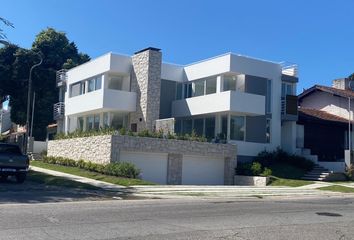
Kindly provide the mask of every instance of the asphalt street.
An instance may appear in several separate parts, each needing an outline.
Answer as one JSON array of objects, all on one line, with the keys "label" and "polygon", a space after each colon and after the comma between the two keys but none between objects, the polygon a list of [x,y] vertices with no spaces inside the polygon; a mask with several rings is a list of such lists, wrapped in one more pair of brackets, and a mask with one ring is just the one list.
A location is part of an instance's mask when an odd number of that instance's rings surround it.
[{"label": "asphalt street", "polygon": [[213,200],[200,199],[184,200],[160,199],[152,200],[121,200],[23,204],[0,204],[0,239],[141,239],[248,239],[294,239],[298,240],[309,239],[313,240],[354,239],[354,198],[327,198],[317,199],[311,198],[299,200],[264,199]]}]

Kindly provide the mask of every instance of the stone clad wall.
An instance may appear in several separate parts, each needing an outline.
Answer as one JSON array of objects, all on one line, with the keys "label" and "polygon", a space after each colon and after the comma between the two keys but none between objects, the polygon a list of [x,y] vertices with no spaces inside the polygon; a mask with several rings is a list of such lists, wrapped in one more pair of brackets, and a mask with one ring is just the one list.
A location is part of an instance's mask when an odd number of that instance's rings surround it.
[{"label": "stone clad wall", "polygon": [[104,136],[98,136],[78,138],[60,140],[56,140],[48,141],[48,145],[47,156],[63,157],[68,158],[75,160],[79,160],[81,159],[103,164],[109,163],[111,158],[111,151],[112,135],[106,135]]},{"label": "stone clad wall", "polygon": [[235,145],[229,144],[218,144],[203,142],[153,138],[129,136],[111,135],[97,136],[71,139],[48,141],[48,156],[64,157],[76,160],[81,159],[103,164],[119,161],[125,159],[120,159],[120,152],[124,151],[142,153],[167,153],[167,157],[168,167],[166,179],[168,184],[181,184],[182,180],[182,173],[183,155],[189,155],[215,157],[217,159],[224,159],[224,183],[228,185],[233,184],[235,172],[237,151]]},{"label": "stone clad wall", "polygon": [[139,132],[146,129],[153,132],[154,128],[155,120],[159,119],[160,103],[161,74],[162,55],[161,52],[154,50],[147,50],[142,52],[136,53],[132,58],[133,69],[132,73],[131,84],[131,91],[136,92],[138,97],[137,102],[137,111],[133,113],[130,113],[130,124],[135,123],[137,124],[137,131]]}]

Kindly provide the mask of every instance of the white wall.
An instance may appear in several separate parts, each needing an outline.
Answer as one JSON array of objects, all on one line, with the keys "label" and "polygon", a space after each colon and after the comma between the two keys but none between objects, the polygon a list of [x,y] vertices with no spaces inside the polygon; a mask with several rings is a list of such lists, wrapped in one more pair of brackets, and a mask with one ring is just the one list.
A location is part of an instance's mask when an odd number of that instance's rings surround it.
[{"label": "white wall", "polygon": [[232,91],[223,92],[212,94],[173,101],[172,106],[172,117],[180,117],[221,112],[229,112],[238,113],[242,115],[248,115],[252,116],[265,114],[265,97],[260,95],[246,93],[242,92]]},{"label": "white wall", "polygon": [[162,63],[161,70],[161,79],[172,80],[172,81],[183,82],[185,79],[184,67],[183,66],[166,63]]},{"label": "white wall", "polygon": [[[308,97],[304,97],[301,102],[301,107],[315,109],[325,111],[331,114],[344,118],[344,119],[348,119],[349,114],[348,113],[348,99],[346,98],[334,96],[331,94],[324,92],[323,92],[318,91],[313,93],[309,96]],[[353,121],[354,101],[352,99],[351,104],[351,118]]]},{"label": "white wall", "polygon": [[281,142],[281,146],[283,150],[291,154],[294,154],[296,151],[296,147],[297,129],[296,122],[294,121],[284,121],[282,126],[281,129],[281,138],[282,136]]},{"label": "white wall", "polygon": [[34,141],[33,144],[33,151],[34,153],[38,153],[38,154],[44,151],[47,151],[47,142],[45,141]]}]

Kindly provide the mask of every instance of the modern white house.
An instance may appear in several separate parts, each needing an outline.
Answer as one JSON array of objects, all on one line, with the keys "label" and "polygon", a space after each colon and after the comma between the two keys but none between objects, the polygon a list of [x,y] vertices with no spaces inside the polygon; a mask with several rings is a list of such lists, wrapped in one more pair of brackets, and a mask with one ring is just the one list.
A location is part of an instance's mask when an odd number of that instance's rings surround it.
[{"label": "modern white house", "polygon": [[132,56],[108,53],[72,69],[59,71],[57,75],[57,85],[60,89],[59,101],[54,107],[54,116],[57,121],[59,132],[72,132],[78,129],[82,131],[107,127],[118,129],[123,127],[135,131],[163,129],[178,134],[191,134],[193,130],[197,135],[204,136],[211,142],[225,141],[237,145],[238,161],[249,161],[262,150],[275,150],[278,146],[293,154],[296,150],[296,133],[297,107],[296,86],[298,81],[296,65],[287,65],[236,54],[228,53],[186,65],[171,64],[163,62],[161,50],[150,47],[137,52]]}]

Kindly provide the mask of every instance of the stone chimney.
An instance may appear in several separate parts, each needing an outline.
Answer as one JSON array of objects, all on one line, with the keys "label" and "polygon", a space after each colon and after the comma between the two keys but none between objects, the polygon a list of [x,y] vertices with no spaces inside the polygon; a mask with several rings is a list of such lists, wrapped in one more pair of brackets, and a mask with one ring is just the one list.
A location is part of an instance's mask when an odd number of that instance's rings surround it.
[{"label": "stone chimney", "polygon": [[332,81],[332,87],[335,88],[345,90],[352,90],[354,89],[354,83],[351,83],[351,89],[350,89],[349,84],[349,79],[347,78],[338,78],[340,79],[336,79]]},{"label": "stone chimney", "polygon": [[153,131],[155,128],[155,120],[159,119],[160,103],[161,74],[162,55],[159,49],[150,47],[136,52],[132,57],[132,64],[133,66],[131,80],[131,91],[136,92],[137,94],[137,103],[136,112],[130,114],[130,127],[132,131],[139,131],[146,130]]}]

